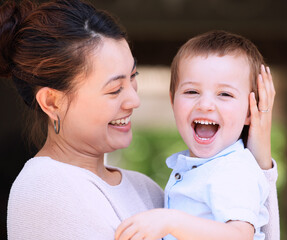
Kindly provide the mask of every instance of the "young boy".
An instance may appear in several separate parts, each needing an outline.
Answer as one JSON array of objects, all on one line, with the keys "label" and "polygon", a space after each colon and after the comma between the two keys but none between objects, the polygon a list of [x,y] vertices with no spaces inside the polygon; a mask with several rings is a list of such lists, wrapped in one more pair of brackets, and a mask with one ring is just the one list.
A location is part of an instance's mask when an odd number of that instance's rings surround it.
[{"label": "young boy", "polygon": [[[213,31],[193,38],[183,45],[173,60],[171,71],[170,95],[177,127],[183,139],[188,146],[188,150],[173,155],[167,159],[167,166],[173,169],[165,190],[165,209],[157,209],[139,214],[123,222],[116,232],[116,239],[158,239],[164,237],[164,239],[221,239],[265,239],[260,227],[268,223],[268,212],[264,204],[268,195],[268,184],[262,172],[252,154],[244,146],[247,140],[248,127],[250,123],[249,100],[254,102],[257,95],[257,78],[259,74],[259,84],[263,84],[260,70],[265,71],[263,58],[255,46],[248,40],[240,36],[222,31]],[[269,109],[261,109],[262,113]]]}]

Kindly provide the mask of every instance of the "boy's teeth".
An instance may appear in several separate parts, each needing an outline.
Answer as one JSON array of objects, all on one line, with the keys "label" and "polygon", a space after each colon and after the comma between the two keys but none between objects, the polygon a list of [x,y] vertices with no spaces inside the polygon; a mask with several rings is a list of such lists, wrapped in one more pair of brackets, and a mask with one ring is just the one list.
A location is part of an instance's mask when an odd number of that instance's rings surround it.
[{"label": "boy's teeth", "polygon": [[197,124],[210,125],[208,124],[212,125],[216,125],[216,123],[211,121],[203,120],[195,120],[194,122]]},{"label": "boy's teeth", "polygon": [[209,138],[205,138],[199,137],[197,134],[197,136],[199,139],[204,141],[209,140]]},{"label": "boy's teeth", "polygon": [[111,121],[110,124],[115,125],[121,125],[128,124],[130,120],[130,117],[128,117],[126,118],[120,119]]}]

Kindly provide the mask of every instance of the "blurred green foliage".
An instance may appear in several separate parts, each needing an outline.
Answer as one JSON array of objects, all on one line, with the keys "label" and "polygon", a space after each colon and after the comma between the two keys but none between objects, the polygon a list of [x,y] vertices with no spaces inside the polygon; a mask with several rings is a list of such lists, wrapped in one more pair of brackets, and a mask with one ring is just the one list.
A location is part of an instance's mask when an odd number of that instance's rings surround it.
[{"label": "blurred green foliage", "polygon": [[155,181],[163,188],[167,182],[171,169],[168,168],[165,163],[166,158],[176,152],[186,149],[186,146],[176,129],[136,129],[133,134],[133,139],[131,145],[127,148],[123,150],[118,151],[118,156],[109,156],[109,164],[114,157],[121,160],[111,165],[117,165],[123,168],[138,171],[143,173],[151,177]]},{"label": "blurred green foliage", "polygon": [[276,161],[277,162],[278,176],[277,184],[278,192],[280,193],[285,185],[286,185],[286,170],[287,164],[285,160],[286,156],[286,131],[282,124],[276,123],[274,123],[272,127],[271,142],[272,152],[272,156]]},{"label": "blurred green foliage", "polygon": [[287,206],[286,202],[287,192],[287,178],[286,171],[287,167],[286,156],[287,153],[286,148],[287,137],[286,136],[286,128],[282,125],[284,124],[274,123],[272,127],[271,141],[272,147],[272,157],[276,160],[277,164],[278,174],[277,186],[278,194],[279,207],[280,219],[280,227],[281,235],[280,239],[285,240],[287,239],[287,228],[286,230],[287,222]]},{"label": "blurred green foliage", "polygon": [[[168,168],[165,163],[166,158],[172,154],[186,149],[187,148],[176,129],[172,128],[168,129],[155,129],[152,128],[148,129],[135,129],[133,135],[133,140],[131,144],[128,148],[109,154],[108,159],[109,164],[119,166],[123,168],[141,172],[149,176],[163,188],[167,182],[171,169]],[[285,128],[280,123],[274,123],[272,127],[272,134],[271,138],[272,150],[272,156],[277,161],[279,175],[277,183],[280,209],[281,224],[281,239],[287,239],[287,235],[284,228],[282,226],[286,226],[286,221],[287,215],[284,211],[283,202],[284,197],[282,193],[286,187],[286,172],[285,149],[286,143]]]}]

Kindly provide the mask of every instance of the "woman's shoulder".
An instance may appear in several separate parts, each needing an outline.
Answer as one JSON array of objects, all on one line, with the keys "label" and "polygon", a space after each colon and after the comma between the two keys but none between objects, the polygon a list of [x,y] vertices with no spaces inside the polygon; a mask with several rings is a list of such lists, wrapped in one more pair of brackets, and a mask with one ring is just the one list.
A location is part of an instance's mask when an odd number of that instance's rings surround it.
[{"label": "woman's shoulder", "polygon": [[[63,193],[72,193],[71,189],[76,185],[72,183],[76,181],[74,177],[73,170],[76,174],[76,169],[73,169],[73,166],[59,162],[48,157],[36,157],[27,161],[13,183],[10,192],[10,197],[13,197],[13,195],[21,196],[24,198],[32,196],[39,198],[43,197],[44,199],[48,192],[50,196],[55,195],[55,198],[58,194],[63,195]],[[69,167],[72,171],[68,170]]]},{"label": "woman's shoulder", "polygon": [[24,165],[17,177],[15,181],[16,182],[23,179],[30,179],[30,181],[33,179],[40,177],[44,178],[45,177],[48,175],[53,173],[53,161],[51,158],[47,157],[36,157],[29,159]]},{"label": "woman's shoulder", "polygon": [[54,179],[62,176],[58,173],[60,172],[65,172],[65,167],[66,169],[68,164],[64,164],[52,159],[49,157],[35,157],[28,160],[18,175],[14,183],[21,182],[25,183],[26,181],[30,184],[34,182],[40,181],[40,182]]}]

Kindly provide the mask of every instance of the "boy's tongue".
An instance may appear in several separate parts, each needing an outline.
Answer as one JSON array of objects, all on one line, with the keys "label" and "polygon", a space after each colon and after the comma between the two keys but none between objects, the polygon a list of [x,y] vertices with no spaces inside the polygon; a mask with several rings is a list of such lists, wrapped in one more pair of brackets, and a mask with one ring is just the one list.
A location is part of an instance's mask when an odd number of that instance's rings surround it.
[{"label": "boy's tongue", "polygon": [[201,138],[210,138],[214,136],[217,131],[218,127],[218,125],[208,125],[200,124],[196,124],[195,127],[195,131],[197,135]]}]

